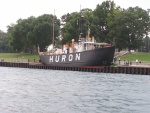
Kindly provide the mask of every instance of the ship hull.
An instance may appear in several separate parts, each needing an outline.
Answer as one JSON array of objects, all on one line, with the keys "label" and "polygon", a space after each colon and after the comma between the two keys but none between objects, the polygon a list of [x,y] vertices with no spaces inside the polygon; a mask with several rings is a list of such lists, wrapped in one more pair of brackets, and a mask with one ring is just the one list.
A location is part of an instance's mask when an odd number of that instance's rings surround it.
[{"label": "ship hull", "polygon": [[46,54],[40,55],[40,59],[41,63],[45,64],[45,65],[67,67],[74,67],[91,66],[108,66],[112,64],[114,56],[115,51],[115,47],[113,46],[111,46],[111,47],[95,49],[87,51],[73,53],[63,54],[54,54],[50,55]]}]

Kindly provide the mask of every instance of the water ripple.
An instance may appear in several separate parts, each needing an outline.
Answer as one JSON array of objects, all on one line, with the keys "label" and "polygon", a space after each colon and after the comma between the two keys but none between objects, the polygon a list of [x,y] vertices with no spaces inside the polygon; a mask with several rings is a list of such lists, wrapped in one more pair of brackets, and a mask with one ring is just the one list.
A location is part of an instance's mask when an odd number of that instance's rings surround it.
[{"label": "water ripple", "polygon": [[71,71],[46,70],[16,68],[0,67],[0,111],[3,113],[146,113],[150,112],[150,96],[149,98],[150,92],[150,76],[138,75],[113,74],[96,73]]}]

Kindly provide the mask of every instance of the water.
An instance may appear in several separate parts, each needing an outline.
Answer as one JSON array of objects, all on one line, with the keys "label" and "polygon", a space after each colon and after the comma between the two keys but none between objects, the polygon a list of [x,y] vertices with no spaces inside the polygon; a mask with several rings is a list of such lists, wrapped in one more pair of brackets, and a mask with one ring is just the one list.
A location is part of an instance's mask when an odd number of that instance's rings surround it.
[{"label": "water", "polygon": [[69,71],[47,70],[19,68],[0,67],[0,113],[150,113],[150,76],[138,75],[115,74],[95,73],[85,72]]}]

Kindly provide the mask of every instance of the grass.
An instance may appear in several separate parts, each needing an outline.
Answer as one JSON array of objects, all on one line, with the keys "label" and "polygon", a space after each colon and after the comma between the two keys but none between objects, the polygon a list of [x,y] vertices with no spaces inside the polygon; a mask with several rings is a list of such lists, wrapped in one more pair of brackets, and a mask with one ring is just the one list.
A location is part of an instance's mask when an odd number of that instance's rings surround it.
[{"label": "grass", "polygon": [[39,58],[38,54],[34,54],[22,53],[0,53],[0,58],[14,58],[23,59],[21,58],[25,59],[29,59],[30,61],[35,59],[37,62],[39,59]]},{"label": "grass", "polygon": [[[0,53],[0,58],[20,58],[21,60],[21,58],[25,59],[29,59],[31,61],[35,59],[37,61],[39,61],[39,57],[38,54],[34,54],[22,53]],[[143,61],[150,62],[150,54],[146,53],[134,53],[132,54],[128,54],[121,57],[119,58],[122,60],[131,61],[135,61],[137,58],[139,61]]]},{"label": "grass", "polygon": [[150,62],[150,54],[148,53],[131,53],[133,54],[128,54],[121,57],[120,58],[121,60],[132,61],[136,61],[137,58],[139,62],[140,61],[143,61]]}]

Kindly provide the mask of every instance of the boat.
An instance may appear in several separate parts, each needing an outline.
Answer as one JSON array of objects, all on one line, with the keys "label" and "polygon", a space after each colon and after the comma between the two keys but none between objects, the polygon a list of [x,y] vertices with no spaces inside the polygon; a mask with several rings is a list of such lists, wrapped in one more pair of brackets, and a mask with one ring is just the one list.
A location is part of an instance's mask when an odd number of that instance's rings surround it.
[{"label": "boat", "polygon": [[42,52],[38,51],[39,52],[40,62],[43,64],[51,66],[66,67],[77,67],[94,66],[108,66],[112,65],[114,57],[115,51],[115,46],[111,45],[107,43],[97,43],[94,37],[89,37],[90,33],[90,29],[88,29],[88,34],[86,38],[82,37],[82,31],[79,35],[79,38],[77,42],[76,43],[74,39],[71,40],[71,44],[67,44],[62,47],[64,48],[58,48],[54,47],[54,44],[51,44],[51,45],[47,47],[47,51],[46,52]]}]

